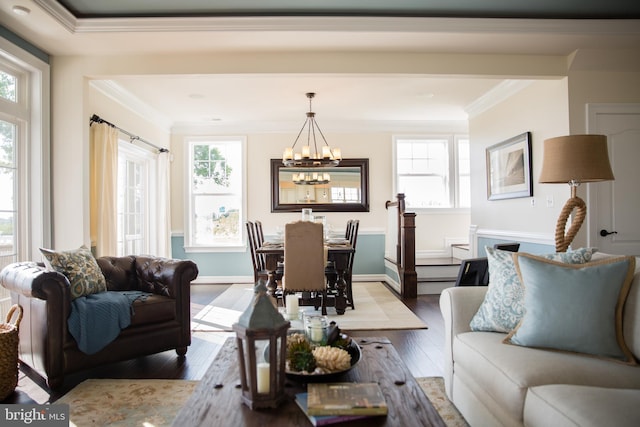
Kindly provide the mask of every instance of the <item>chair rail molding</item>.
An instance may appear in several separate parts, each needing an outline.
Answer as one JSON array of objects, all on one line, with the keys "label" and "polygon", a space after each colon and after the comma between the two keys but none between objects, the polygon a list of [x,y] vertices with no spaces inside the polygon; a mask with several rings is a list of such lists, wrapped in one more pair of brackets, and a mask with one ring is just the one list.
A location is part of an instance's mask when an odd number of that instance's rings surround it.
[{"label": "chair rail molding", "polygon": [[474,257],[478,257],[478,240],[481,238],[513,241],[517,241],[522,243],[526,243],[542,245],[549,245],[555,248],[555,239],[553,233],[536,233],[511,230],[483,229],[475,225],[471,225],[469,230],[470,234],[470,250]]}]

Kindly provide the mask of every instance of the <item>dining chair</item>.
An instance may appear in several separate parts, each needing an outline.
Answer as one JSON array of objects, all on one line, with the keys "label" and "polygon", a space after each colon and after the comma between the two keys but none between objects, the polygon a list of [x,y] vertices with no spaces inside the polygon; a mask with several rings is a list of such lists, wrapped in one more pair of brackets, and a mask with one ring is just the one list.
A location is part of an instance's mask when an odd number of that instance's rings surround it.
[{"label": "dining chair", "polygon": [[249,245],[249,249],[252,261],[254,274],[254,283],[257,283],[260,277],[266,277],[268,274],[263,256],[257,253],[256,251],[259,246],[258,241],[256,230],[255,223],[250,221],[246,221],[246,225],[247,235]]},{"label": "dining chair", "polygon": [[256,234],[257,239],[258,247],[262,246],[264,242],[264,235],[263,231],[262,222],[258,220],[257,219],[254,223]]},{"label": "dining chair", "polygon": [[350,254],[347,271],[346,270],[345,279],[347,286],[346,290],[347,294],[347,305],[354,309],[355,309],[355,306],[353,298],[352,279],[352,273],[356,251],[357,240],[359,227],[359,220],[351,220],[349,225],[350,229],[348,239],[354,251]]},{"label": "dining chair", "polygon": [[285,224],[284,251],[284,274],[282,282],[282,294],[283,302],[286,302],[286,294],[301,292],[310,295],[308,302],[304,297],[299,305],[312,305],[317,309],[321,306],[323,315],[327,315],[327,290],[325,274],[325,268],[327,253],[324,245],[323,228],[322,224],[306,221],[299,221]]}]

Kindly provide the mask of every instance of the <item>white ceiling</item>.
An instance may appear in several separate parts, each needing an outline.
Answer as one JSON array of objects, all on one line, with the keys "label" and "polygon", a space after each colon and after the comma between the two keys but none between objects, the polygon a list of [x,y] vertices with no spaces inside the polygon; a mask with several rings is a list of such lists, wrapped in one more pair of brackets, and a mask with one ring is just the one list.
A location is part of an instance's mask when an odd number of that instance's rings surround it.
[{"label": "white ceiling", "polygon": [[[122,0],[64,0],[7,0],[0,5],[0,22],[8,29],[51,55],[83,55],[95,51],[102,55],[124,55],[269,51],[286,52],[353,52],[382,51],[425,53],[568,55],[577,49],[637,49],[640,44],[640,20],[606,20],[522,19],[415,17],[421,11],[414,8],[423,2],[416,0],[400,1],[393,6],[413,8],[412,17],[393,17],[371,16],[319,16],[315,13],[301,13],[309,16],[277,16],[277,10],[264,11],[260,16],[215,16],[229,11],[230,5],[254,6],[265,2],[211,1],[198,0],[153,2],[165,8],[178,3],[185,8],[207,5],[217,9],[200,16],[85,18],[66,9],[63,4],[75,3],[75,8],[88,7],[83,13],[127,15],[126,7],[152,4]],[[262,75],[236,76],[208,76],[124,77],[101,83],[100,87],[132,102],[151,106],[159,116],[174,124],[215,122],[220,123],[295,123],[295,132],[309,107],[305,92],[317,92],[313,104],[320,126],[325,121],[392,121],[465,120],[469,106],[493,88],[501,85],[501,79],[462,79],[440,76],[434,77],[315,75]],[[591,6],[597,2],[562,2],[545,0],[536,2],[509,2],[510,5],[523,3],[552,7],[552,13],[559,13],[556,6],[578,4],[572,10],[582,10],[584,14],[595,13]],[[496,7],[505,1],[488,1],[489,16],[505,15],[528,16],[545,11],[511,9],[500,12]],[[640,16],[640,1],[624,10],[616,0],[607,3],[609,16],[627,11],[634,17]],[[430,4],[478,8],[479,0],[442,1]],[[280,0],[269,5],[298,7],[300,2]],[[353,0],[329,2],[336,7],[358,4]],[[31,12],[21,16],[11,10],[16,5]],[[383,9],[389,1],[377,1],[370,4]],[[316,7],[328,2],[309,2]]]}]

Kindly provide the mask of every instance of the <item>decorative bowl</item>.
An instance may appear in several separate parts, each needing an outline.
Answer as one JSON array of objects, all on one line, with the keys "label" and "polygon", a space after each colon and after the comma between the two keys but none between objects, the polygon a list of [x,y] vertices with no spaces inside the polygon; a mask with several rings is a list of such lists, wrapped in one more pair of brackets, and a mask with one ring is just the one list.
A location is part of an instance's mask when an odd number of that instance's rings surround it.
[{"label": "decorative bowl", "polygon": [[[362,356],[361,349],[355,340],[351,339],[351,340],[348,346],[345,350],[351,355],[351,366],[345,370],[333,372],[325,374],[307,374],[299,372],[289,371],[285,371],[286,377],[291,380],[304,383],[325,382],[330,382],[334,381],[338,378],[352,369],[360,360]],[[264,351],[264,357],[267,362],[269,362],[269,349],[267,345]]]}]

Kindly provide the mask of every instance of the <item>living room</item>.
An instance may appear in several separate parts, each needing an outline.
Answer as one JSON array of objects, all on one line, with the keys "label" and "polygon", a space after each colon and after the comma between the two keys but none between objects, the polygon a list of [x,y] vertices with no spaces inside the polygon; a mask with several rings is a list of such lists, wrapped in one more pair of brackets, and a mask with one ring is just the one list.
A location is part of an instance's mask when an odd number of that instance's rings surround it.
[{"label": "living room", "polygon": [[[400,77],[448,76],[505,80],[509,97],[489,102],[489,106],[470,116],[462,131],[471,137],[471,207],[462,222],[466,225],[441,235],[434,244],[429,234],[442,228],[442,215],[418,215],[416,250],[426,256],[445,252],[444,238],[468,239],[475,254],[481,254],[485,242],[495,239],[520,241],[553,250],[553,231],[560,209],[570,194],[566,185],[539,184],[544,140],[559,135],[606,132],[588,119],[588,106],[636,104],[640,102],[640,62],[637,20],[624,20],[620,23],[550,23],[513,30],[514,22],[484,22],[482,30],[474,34],[482,39],[494,30],[505,44],[494,47],[476,41],[474,50],[408,46],[379,48],[361,44],[368,34],[353,34],[347,29],[331,35],[340,41],[309,49],[291,42],[296,33],[286,34],[287,44],[258,43],[259,38],[273,35],[257,31],[243,35],[254,40],[250,46],[236,49],[232,46],[204,47],[206,32],[196,34],[196,41],[186,42],[187,32],[168,32],[154,40],[158,33],[141,34],[147,41],[147,50],[137,52],[127,46],[129,35],[117,35],[107,44],[84,39],[64,52],[64,42],[77,36],[69,33],[57,39],[61,25],[28,2],[23,2],[44,22],[55,25],[56,41],[46,41],[46,30],[34,28],[18,20],[8,4],[1,6],[3,23],[10,34],[3,32],[0,48],[12,54],[25,42],[50,48],[51,94],[51,114],[43,123],[50,123],[50,159],[41,158],[44,172],[50,163],[51,172],[42,179],[50,188],[50,206],[42,207],[27,253],[20,254],[24,260],[40,259],[39,247],[70,249],[91,243],[89,205],[89,116],[96,114],[171,151],[171,257],[194,259],[200,270],[199,280],[209,283],[233,283],[251,277],[251,263],[247,252],[184,252],[185,212],[184,136],[196,133],[193,129],[167,129],[144,113],[137,114],[95,87],[94,82],[153,76],[168,76],[268,74],[281,77],[291,74],[307,76],[342,76],[367,78],[380,75]],[[370,159],[371,210],[365,213],[331,213],[331,220],[336,228],[352,217],[360,220],[361,233],[355,270],[356,280],[386,280],[384,265],[386,224],[385,202],[394,198],[392,140],[395,134],[461,132],[458,126],[441,127],[424,120],[419,127],[342,131],[323,121],[320,109],[318,119],[331,144],[342,147],[344,157]],[[295,139],[305,105],[301,96],[296,124],[287,131],[272,132],[260,131],[241,133],[247,137],[247,219],[261,218],[269,235],[284,223],[299,218],[297,213],[274,213],[270,212],[269,159],[281,157],[283,148]],[[532,133],[533,198],[487,201],[486,148],[524,132]],[[565,31],[574,35],[590,32],[590,37],[605,39],[604,32],[613,32],[619,43],[616,48],[589,42],[589,49],[553,50],[555,37],[562,38]],[[602,246],[598,225],[585,225],[574,242],[574,246]],[[532,51],[517,47],[524,31],[543,38],[551,51]],[[469,32],[469,23],[442,22],[432,32],[440,38],[449,33],[451,26]],[[598,201],[587,196],[585,185],[578,190],[588,202],[588,212],[597,213]],[[374,44],[399,31],[397,21],[394,29],[372,38]],[[636,211],[638,200],[631,197],[625,201],[628,211]],[[383,24],[377,20],[368,24],[369,30]],[[277,99],[255,100],[268,105]],[[239,133],[242,125],[224,132]],[[414,23],[410,29],[419,32],[420,23]],[[204,134],[208,129],[198,126],[197,133]],[[507,51],[508,39],[516,40]]]}]

